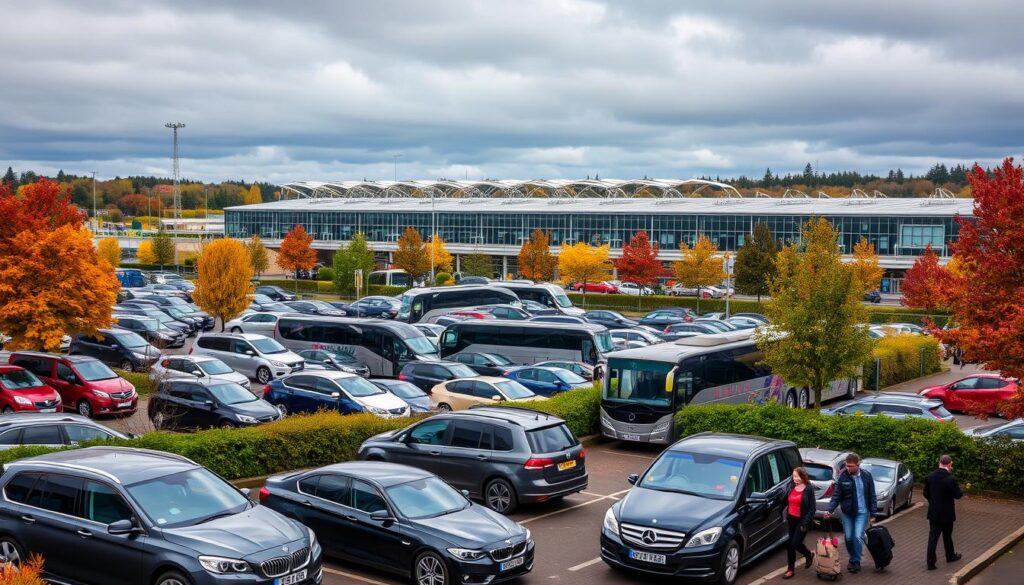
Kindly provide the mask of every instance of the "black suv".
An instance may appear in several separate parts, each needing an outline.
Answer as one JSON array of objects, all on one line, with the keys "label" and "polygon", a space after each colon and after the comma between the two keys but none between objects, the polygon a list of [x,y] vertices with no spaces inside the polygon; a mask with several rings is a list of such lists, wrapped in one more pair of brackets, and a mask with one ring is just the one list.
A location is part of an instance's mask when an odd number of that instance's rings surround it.
[{"label": "black suv", "polygon": [[630,475],[627,481],[635,486],[607,511],[601,531],[601,556],[608,565],[639,571],[733,585],[741,568],[787,541],[786,504],[794,468],[803,465],[798,449],[793,442],[741,435],[702,433],[680,440],[661,453],[642,475]]},{"label": "black suv", "polygon": [[432,393],[433,387],[442,382],[454,379],[476,377],[480,375],[464,363],[453,362],[418,362],[408,363],[399,374],[398,379],[412,383],[428,394]]},{"label": "black suv", "polygon": [[311,529],[251,500],[238,489],[205,468],[185,458],[167,453],[126,448],[97,447],[57,452],[5,464],[1,481],[5,503],[0,509],[0,548],[8,561],[17,563],[35,553],[44,557],[46,574],[54,581],[101,585],[212,585],[228,583],[314,585],[322,582],[320,547]]},{"label": "black suv", "polygon": [[92,336],[79,334],[73,338],[69,348],[69,355],[84,355],[93,357],[111,367],[118,367],[125,371],[145,371],[160,358],[160,351],[134,332],[116,329],[99,329],[97,336]]},{"label": "black suv", "polygon": [[255,396],[250,390],[236,383],[219,380],[207,382],[195,380],[174,379],[161,382],[148,404],[148,416],[157,429],[197,429],[217,427],[228,428],[254,425],[281,419],[281,412],[268,402]]},{"label": "black suv", "polygon": [[584,449],[561,418],[532,410],[509,407],[473,407],[468,410],[437,415],[403,430],[392,431],[370,438],[361,445],[357,457],[362,460],[383,461],[405,464],[432,472],[501,514],[512,514],[520,503],[540,502],[582,491],[588,484]]}]

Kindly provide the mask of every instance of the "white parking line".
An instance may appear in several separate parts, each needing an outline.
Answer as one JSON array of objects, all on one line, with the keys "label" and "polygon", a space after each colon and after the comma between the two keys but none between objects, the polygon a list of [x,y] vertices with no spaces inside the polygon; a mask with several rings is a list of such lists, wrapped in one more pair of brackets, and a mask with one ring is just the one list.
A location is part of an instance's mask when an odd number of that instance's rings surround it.
[{"label": "white parking line", "polygon": [[568,571],[575,572],[595,564],[602,561],[601,556],[596,558],[592,559],[583,563],[579,564],[569,568]]},{"label": "white parking line", "polygon": [[358,581],[372,585],[391,585],[384,582],[371,579],[358,575],[334,569],[327,567],[323,567],[322,570],[326,573],[328,573],[346,577]]},{"label": "white parking line", "polygon": [[518,523],[524,524],[559,514],[598,502],[611,499],[615,499],[619,496],[629,491],[629,488],[615,493],[598,497],[592,500],[561,509],[523,520]]}]

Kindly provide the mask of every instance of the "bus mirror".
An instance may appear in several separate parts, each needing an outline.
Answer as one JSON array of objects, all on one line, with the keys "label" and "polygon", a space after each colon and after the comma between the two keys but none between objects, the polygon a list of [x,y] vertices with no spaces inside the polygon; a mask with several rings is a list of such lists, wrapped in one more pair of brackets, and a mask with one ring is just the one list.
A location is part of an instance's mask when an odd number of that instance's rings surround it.
[{"label": "bus mirror", "polygon": [[675,386],[675,377],[678,370],[678,366],[675,366],[667,373],[665,381],[665,392],[671,394]]}]

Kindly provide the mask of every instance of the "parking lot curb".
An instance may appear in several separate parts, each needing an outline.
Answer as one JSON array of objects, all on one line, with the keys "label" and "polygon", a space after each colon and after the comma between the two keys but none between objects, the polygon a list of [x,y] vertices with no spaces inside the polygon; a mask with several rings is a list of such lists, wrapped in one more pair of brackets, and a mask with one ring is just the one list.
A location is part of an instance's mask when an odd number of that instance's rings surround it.
[{"label": "parking lot curb", "polygon": [[1022,526],[984,552],[977,558],[952,576],[949,580],[949,585],[962,585],[980,573],[1002,555],[1011,549],[1018,543],[1024,540],[1024,526]]},{"label": "parking lot curb", "polygon": [[604,437],[599,434],[595,434],[591,435],[588,435],[578,438],[582,446],[587,447],[604,442]]}]

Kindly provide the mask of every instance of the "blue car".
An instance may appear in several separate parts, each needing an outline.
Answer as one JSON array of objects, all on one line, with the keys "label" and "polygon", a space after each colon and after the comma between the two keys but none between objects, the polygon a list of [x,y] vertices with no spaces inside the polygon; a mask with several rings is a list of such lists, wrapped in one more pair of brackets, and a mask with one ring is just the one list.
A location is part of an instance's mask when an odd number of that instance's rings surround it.
[{"label": "blue car", "polygon": [[384,390],[356,374],[328,370],[293,373],[274,379],[264,389],[263,398],[278,408],[282,415],[293,413],[314,413],[321,410],[331,410],[346,414],[367,412],[383,418],[407,417],[410,413],[410,406],[397,396]]},{"label": "blue car", "polygon": [[590,388],[594,385],[582,377],[568,370],[562,368],[531,366],[511,369],[505,372],[504,377],[514,380],[518,382],[540,396],[550,396],[557,393],[580,388]]},{"label": "blue car", "polygon": [[[344,305],[339,307],[346,311],[348,316],[357,317],[373,317],[389,319],[393,319],[397,314],[401,306],[401,301],[393,297],[381,296],[368,296],[348,305]],[[334,303],[336,307],[339,304]]]},{"label": "blue car", "polygon": [[395,395],[409,405],[412,413],[425,413],[433,410],[433,405],[428,395],[415,385],[401,380],[389,379],[373,379],[371,382],[383,389]]}]

